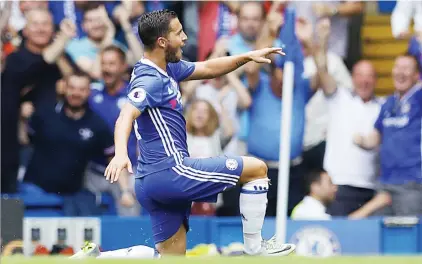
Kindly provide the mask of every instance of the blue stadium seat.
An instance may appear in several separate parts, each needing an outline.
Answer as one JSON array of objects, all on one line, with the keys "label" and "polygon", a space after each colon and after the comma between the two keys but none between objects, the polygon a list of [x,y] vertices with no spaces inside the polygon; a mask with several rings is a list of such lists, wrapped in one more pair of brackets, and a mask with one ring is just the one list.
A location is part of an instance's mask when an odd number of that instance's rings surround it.
[{"label": "blue stadium seat", "polygon": [[396,5],[396,1],[378,1],[378,10],[380,13],[387,14],[391,14],[394,9],[395,5]]},{"label": "blue stadium seat", "polygon": [[116,205],[114,200],[112,196],[109,193],[105,192],[101,194],[101,204],[100,204],[102,211],[102,215],[117,215]]},{"label": "blue stadium seat", "polygon": [[27,217],[59,217],[63,216],[63,213],[61,209],[56,210],[51,208],[37,208],[35,209],[26,209],[24,212],[24,216]]},{"label": "blue stadium seat", "polygon": [[26,207],[61,207],[63,204],[63,200],[59,195],[51,194],[47,193],[36,185],[26,183],[22,183],[20,186],[20,190],[19,195],[24,202]]}]

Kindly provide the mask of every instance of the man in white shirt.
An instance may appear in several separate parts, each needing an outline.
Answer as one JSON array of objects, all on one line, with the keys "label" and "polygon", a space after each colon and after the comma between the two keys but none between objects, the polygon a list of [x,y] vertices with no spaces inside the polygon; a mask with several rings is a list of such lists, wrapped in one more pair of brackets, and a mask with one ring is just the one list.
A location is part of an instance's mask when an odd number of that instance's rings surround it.
[{"label": "man in white shirt", "polygon": [[306,196],[293,210],[291,215],[291,219],[296,220],[328,220],[332,218],[326,211],[328,205],[335,199],[337,188],[332,182],[330,177],[326,171],[322,170],[315,170],[310,172],[305,179]]},{"label": "man in white shirt", "polygon": [[[324,93],[320,88],[312,97],[306,106],[306,121],[303,148],[303,164],[307,171],[322,167],[324,158],[327,131],[329,118],[329,111]],[[353,86],[350,73],[340,56],[330,51],[328,47],[328,42],[331,29],[330,19],[322,19],[316,26],[316,31],[318,34],[320,41],[324,41],[328,50],[324,50],[326,53],[326,58],[327,70],[335,80],[338,86],[341,87],[346,88],[351,91]],[[304,61],[304,74],[308,77],[314,76],[316,74],[317,70],[315,59],[312,53],[313,47],[308,47],[304,46],[303,52],[306,57]]]},{"label": "man in white shirt", "polygon": [[[324,167],[332,178],[334,184],[338,185],[338,191],[336,199],[328,210],[332,216],[344,216],[348,215],[370,200],[374,194],[374,186],[377,170],[378,152],[374,150],[365,150],[360,148],[353,143],[355,133],[364,134],[371,132],[374,124],[379,114],[382,102],[373,95],[376,82],[376,74],[373,65],[368,61],[360,61],[353,67],[352,78],[354,88],[352,92],[345,88],[338,85],[334,78],[327,70],[327,59],[325,53],[320,53],[316,60],[321,88],[325,95],[329,111],[329,122],[327,132],[327,141],[324,162]],[[322,46],[327,45],[322,41]]]}]

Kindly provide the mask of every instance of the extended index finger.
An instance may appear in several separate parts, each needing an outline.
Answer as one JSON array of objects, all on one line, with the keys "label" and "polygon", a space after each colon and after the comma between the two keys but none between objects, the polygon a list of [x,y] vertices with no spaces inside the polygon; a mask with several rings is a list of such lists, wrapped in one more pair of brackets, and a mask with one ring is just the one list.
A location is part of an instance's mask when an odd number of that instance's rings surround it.
[{"label": "extended index finger", "polygon": [[279,48],[273,47],[275,48],[271,48],[271,53],[277,53],[281,55],[285,55],[285,54],[282,49],[283,48]]}]

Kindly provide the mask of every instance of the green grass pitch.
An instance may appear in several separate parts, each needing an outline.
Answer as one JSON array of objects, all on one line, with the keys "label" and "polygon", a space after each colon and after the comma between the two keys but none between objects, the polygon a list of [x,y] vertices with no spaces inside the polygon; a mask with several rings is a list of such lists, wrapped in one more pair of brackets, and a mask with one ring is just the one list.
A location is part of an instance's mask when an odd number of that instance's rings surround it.
[{"label": "green grass pitch", "polygon": [[189,258],[173,257],[151,260],[142,260],[138,259],[134,260],[128,259],[116,259],[98,260],[94,259],[72,260],[60,257],[36,257],[28,258],[15,256],[17,257],[2,257],[1,262],[3,264],[88,264],[94,264],[98,263],[111,264],[133,264],[138,263],[173,264],[242,264],[271,264],[275,263],[280,264],[422,264],[422,257],[343,257],[321,258],[310,258],[294,256],[284,257],[193,257]]}]

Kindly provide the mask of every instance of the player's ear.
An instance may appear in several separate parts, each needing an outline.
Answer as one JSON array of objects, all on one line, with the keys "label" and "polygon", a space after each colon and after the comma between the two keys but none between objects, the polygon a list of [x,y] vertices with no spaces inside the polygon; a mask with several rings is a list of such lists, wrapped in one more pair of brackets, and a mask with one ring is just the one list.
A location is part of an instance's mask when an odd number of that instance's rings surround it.
[{"label": "player's ear", "polygon": [[165,38],[161,37],[159,37],[157,41],[157,45],[158,43],[159,47],[164,48],[166,48],[167,44],[167,40]]}]

